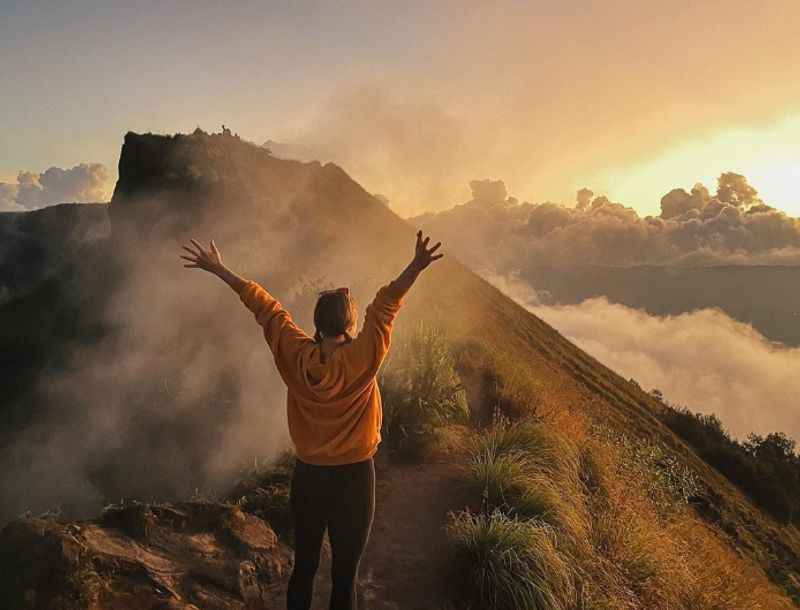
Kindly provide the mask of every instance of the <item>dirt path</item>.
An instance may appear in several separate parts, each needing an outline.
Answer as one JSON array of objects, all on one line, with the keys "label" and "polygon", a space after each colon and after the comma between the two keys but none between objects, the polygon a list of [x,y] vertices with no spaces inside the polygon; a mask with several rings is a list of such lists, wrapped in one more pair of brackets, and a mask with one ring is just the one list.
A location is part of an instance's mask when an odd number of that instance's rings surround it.
[{"label": "dirt path", "polygon": [[[469,497],[463,486],[466,466],[462,444],[463,430],[455,427],[447,430],[447,440],[439,450],[420,464],[400,464],[388,460],[384,452],[379,452],[376,461],[376,514],[366,552],[360,567],[360,610],[439,610],[447,599],[446,580],[447,542],[443,528],[448,510],[460,509],[467,505]],[[316,580],[313,610],[327,610],[330,591],[330,557],[326,541],[321,564]]]}]

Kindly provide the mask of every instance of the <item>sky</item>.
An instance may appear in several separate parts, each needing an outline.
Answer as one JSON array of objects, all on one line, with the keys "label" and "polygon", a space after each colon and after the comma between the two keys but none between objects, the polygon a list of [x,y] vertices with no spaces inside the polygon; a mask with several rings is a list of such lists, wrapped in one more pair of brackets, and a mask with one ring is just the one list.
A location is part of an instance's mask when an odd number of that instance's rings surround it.
[{"label": "sky", "polygon": [[219,131],[223,122],[249,141],[285,141],[308,156],[338,162],[369,191],[383,193],[401,216],[448,208],[469,198],[469,180],[483,178],[502,179],[519,200],[570,202],[583,185],[646,213],[658,213],[660,197],[673,187],[690,188],[697,180],[712,185],[718,173],[730,170],[745,174],[768,202],[796,216],[800,207],[791,187],[800,177],[800,79],[796,78],[800,9],[797,0],[714,0],[632,4],[628,1],[498,2],[304,2],[116,1],[0,2],[0,182],[14,182],[19,171],[42,172],[52,165],[67,169],[82,163],[101,163],[109,167],[109,194],[114,181],[119,150],[125,132]]}]

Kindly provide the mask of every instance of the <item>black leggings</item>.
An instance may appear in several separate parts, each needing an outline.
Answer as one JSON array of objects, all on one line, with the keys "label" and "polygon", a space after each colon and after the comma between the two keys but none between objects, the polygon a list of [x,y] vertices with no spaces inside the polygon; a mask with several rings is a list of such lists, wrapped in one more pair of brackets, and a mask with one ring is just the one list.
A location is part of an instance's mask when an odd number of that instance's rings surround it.
[{"label": "black leggings", "polygon": [[287,593],[287,610],[309,610],[312,599],[314,578],[319,564],[322,539],[327,525],[332,553],[332,589],[329,610],[356,610],[356,580],[360,559],[370,533],[375,507],[375,474],[373,458],[363,461],[344,465],[324,466],[313,465],[297,460],[293,475],[290,493],[290,506],[295,536],[295,562]]}]

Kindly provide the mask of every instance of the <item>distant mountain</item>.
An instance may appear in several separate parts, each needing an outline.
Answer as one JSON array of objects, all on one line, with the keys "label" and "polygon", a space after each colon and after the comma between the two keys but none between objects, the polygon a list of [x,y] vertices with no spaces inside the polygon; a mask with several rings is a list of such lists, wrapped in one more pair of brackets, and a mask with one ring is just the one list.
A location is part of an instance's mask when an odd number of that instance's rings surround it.
[{"label": "distant mountain", "polygon": [[13,298],[17,298],[27,290],[51,276],[56,275],[69,260],[80,255],[82,249],[107,238],[110,233],[106,204],[70,204],[64,203],[29,212],[0,212],[0,304]]}]

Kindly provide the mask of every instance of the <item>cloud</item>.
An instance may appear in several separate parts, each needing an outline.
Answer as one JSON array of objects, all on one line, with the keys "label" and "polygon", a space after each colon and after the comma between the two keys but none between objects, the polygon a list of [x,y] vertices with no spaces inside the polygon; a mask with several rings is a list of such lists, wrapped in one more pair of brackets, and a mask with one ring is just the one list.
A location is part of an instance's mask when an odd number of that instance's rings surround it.
[{"label": "cloud", "polygon": [[17,204],[16,199],[17,188],[16,185],[7,183],[0,182],[0,212],[11,211],[13,212],[18,211],[25,211],[25,208]]},{"label": "cloud", "polygon": [[453,246],[464,261],[474,267],[492,266],[505,273],[537,266],[563,266],[586,265],[627,266],[646,264],[663,265],[764,264],[800,264],[800,221],[764,203],[743,175],[727,172],[719,177],[716,193],[712,195],[704,185],[698,183],[688,192],[682,188],[673,189],[661,199],[661,215],[642,217],[632,208],[595,194],[588,189],[578,190],[575,207],[548,202],[533,204],[506,197],[503,182],[472,181],[473,199],[448,211],[414,217],[410,221],[430,231]]},{"label": "cloud", "polygon": [[706,309],[674,316],[653,316],[643,311],[608,302],[605,298],[594,298],[575,305],[543,305],[530,285],[515,278],[484,274],[486,279],[558,330],[567,338],[625,378],[633,378],[646,390],[658,388],[669,402],[686,406],[697,412],[716,414],[733,435],[744,437],[750,432],[765,433],[780,431],[800,440],[800,410],[796,398],[800,392],[800,350],[777,347],[748,325],[735,321],[719,310]]},{"label": "cloud", "polygon": [[102,163],[83,163],[68,169],[52,167],[38,174],[27,171],[19,171],[16,183],[0,183],[0,211],[25,211],[60,203],[87,202],[103,202],[108,200],[108,190],[109,172]]}]

